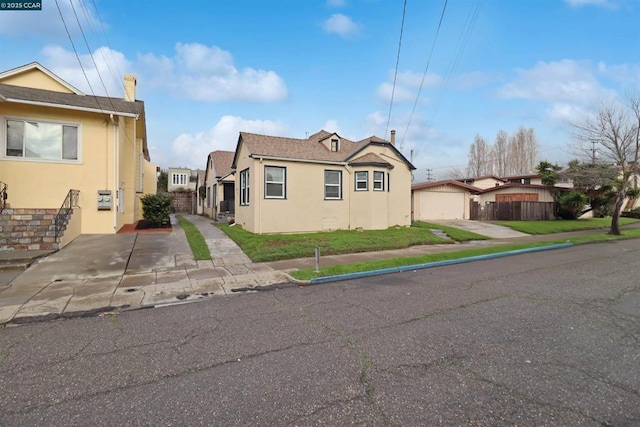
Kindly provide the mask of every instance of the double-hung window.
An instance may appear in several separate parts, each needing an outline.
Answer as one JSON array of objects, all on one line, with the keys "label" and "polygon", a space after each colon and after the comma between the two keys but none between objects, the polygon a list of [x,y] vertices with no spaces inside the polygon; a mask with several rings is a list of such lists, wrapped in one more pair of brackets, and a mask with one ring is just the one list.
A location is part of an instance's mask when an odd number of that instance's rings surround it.
[{"label": "double-hung window", "polygon": [[356,172],[355,173],[355,191],[368,191],[368,171],[358,171]]},{"label": "double-hung window", "polygon": [[79,125],[16,119],[6,119],[5,124],[5,144],[3,157],[16,157],[48,160],[79,161]]},{"label": "double-hung window", "polygon": [[385,176],[384,172],[377,171],[373,171],[373,190],[376,191],[384,191],[384,186]]},{"label": "double-hung window", "polygon": [[265,166],[265,198],[279,198],[284,199],[286,196],[286,168],[282,167],[269,166]]},{"label": "double-hung window", "polygon": [[338,200],[342,199],[342,172],[334,170],[325,170],[324,173],[325,181],[324,198],[327,200]]},{"label": "double-hung window", "polygon": [[[249,168],[241,171],[239,176],[240,184],[240,205],[243,206],[249,205],[250,198],[249,183]],[[217,198],[217,193],[216,196]]]}]

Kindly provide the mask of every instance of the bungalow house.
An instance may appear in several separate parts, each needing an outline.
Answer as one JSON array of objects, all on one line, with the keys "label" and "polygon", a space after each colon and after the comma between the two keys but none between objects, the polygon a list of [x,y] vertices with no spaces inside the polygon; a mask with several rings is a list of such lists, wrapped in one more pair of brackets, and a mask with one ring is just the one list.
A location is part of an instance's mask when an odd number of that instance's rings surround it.
[{"label": "bungalow house", "polygon": [[6,186],[6,198],[0,218],[0,250],[45,249],[61,247],[81,233],[115,233],[124,225],[140,220],[139,196],[155,190],[146,188],[150,181],[155,182],[156,167],[149,162],[144,103],[135,98],[136,78],[132,75],[124,75],[125,96],[121,98],[87,95],[63,80],[36,62],[0,73],[0,179]]},{"label": "bungalow house", "polygon": [[473,196],[479,193],[482,189],[454,180],[444,180],[413,185],[411,188],[412,192],[413,220],[425,221],[432,220],[459,219],[470,219],[470,209]]},{"label": "bungalow house", "polygon": [[373,136],[356,142],[323,130],[304,139],[289,138],[254,134],[244,132],[240,133],[232,164],[237,176],[235,202],[235,222],[247,230],[256,233],[287,233],[345,229],[385,229],[392,226],[409,226],[411,222],[411,185],[413,165],[395,148],[395,130],[391,134],[391,142]]},{"label": "bungalow house", "polygon": [[235,212],[235,177],[234,172],[231,166],[233,162],[235,152],[218,150],[210,153],[207,160],[207,168],[205,172],[205,177],[206,195],[204,213],[212,218],[218,218],[224,216],[233,216]]}]

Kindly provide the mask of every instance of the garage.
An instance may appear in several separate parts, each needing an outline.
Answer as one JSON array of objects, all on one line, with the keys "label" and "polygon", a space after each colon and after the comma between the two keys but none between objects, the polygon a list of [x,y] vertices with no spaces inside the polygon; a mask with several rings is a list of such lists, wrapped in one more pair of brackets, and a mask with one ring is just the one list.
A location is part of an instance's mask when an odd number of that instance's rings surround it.
[{"label": "garage", "polygon": [[474,187],[455,181],[440,181],[416,185],[412,187],[413,203],[413,220],[427,221],[434,220],[469,219],[470,196],[480,191]]}]

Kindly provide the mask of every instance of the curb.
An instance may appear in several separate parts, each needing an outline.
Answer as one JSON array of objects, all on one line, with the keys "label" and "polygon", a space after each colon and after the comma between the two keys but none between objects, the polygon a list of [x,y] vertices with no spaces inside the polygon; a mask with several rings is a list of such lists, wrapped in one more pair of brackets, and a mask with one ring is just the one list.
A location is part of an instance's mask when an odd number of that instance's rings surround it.
[{"label": "curb", "polygon": [[550,250],[572,247],[574,243],[564,243],[537,247],[496,253],[462,258],[411,265],[361,272],[322,277],[310,279],[308,283],[313,284],[318,284],[353,279],[407,271],[464,263],[498,258],[528,253]]}]

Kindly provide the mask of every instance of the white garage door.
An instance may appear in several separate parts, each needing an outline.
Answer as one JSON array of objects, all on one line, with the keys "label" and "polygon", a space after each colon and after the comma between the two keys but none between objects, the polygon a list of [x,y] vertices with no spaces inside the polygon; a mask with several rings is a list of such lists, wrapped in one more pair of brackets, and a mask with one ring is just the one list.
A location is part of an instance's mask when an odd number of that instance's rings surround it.
[{"label": "white garage door", "polygon": [[417,220],[435,220],[458,219],[469,219],[465,216],[466,206],[469,202],[465,193],[457,192],[421,192],[419,202],[419,214]]}]

